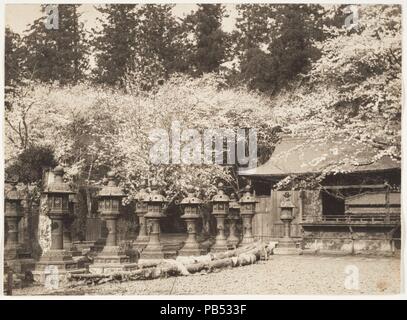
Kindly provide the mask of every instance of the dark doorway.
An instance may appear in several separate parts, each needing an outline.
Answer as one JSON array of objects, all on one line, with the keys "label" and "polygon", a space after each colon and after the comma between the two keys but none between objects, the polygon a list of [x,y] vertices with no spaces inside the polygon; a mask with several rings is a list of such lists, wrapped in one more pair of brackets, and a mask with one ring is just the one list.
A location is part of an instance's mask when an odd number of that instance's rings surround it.
[{"label": "dark doorway", "polygon": [[323,215],[344,215],[345,213],[345,206],[344,199],[339,198],[334,196],[333,195],[326,192],[322,192],[322,209]]}]

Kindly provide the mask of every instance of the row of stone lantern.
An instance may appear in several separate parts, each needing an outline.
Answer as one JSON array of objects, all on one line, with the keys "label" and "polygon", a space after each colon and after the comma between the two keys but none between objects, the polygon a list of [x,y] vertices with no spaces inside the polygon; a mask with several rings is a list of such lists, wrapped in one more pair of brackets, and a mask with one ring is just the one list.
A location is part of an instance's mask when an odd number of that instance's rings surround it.
[{"label": "row of stone lantern", "polygon": [[84,265],[72,258],[81,254],[73,244],[71,234],[71,227],[74,220],[73,211],[69,206],[76,200],[69,198],[75,194],[71,189],[68,184],[63,181],[64,169],[58,165],[53,171],[54,175],[54,181],[45,189],[43,193],[46,197],[46,205],[47,209],[46,214],[50,218],[51,237],[51,241],[49,250],[45,252],[36,264],[31,256],[21,250],[21,246],[18,242],[18,224],[23,216],[22,209],[23,209],[22,202],[24,199],[16,187],[17,181],[9,181],[12,189],[5,193],[5,216],[7,231],[5,247],[5,261],[15,274],[23,276],[26,272],[31,271],[35,281],[44,281],[44,277],[52,273],[59,278],[64,276],[69,272],[85,272]]},{"label": "row of stone lantern", "polygon": [[[58,165],[53,171],[55,180],[43,191],[47,198],[47,214],[51,223],[51,248],[42,255],[33,272],[34,279],[42,281],[44,276],[50,273],[50,268],[57,271],[58,276],[65,276],[67,272],[73,273],[85,271],[73,257],[78,252],[73,245],[70,230],[74,218],[70,209],[70,198],[75,194],[67,183],[63,181],[64,169]],[[137,268],[135,261],[126,254],[123,248],[118,245],[117,236],[117,221],[119,217],[122,198],[126,196],[116,184],[113,172],[109,172],[107,176],[108,182],[98,193],[98,208],[102,219],[106,221],[107,233],[106,243],[103,249],[94,259],[94,263],[89,266],[89,272],[109,272],[123,270],[131,270]],[[219,184],[217,193],[211,200],[213,209],[212,213],[217,223],[217,235],[211,251],[225,251],[237,245],[239,241],[236,231],[236,223],[239,218],[239,210],[243,221],[244,231],[242,244],[247,244],[253,242],[252,229],[252,218],[255,212],[255,199],[250,192],[250,188],[246,187],[244,194],[238,202],[234,194],[230,198],[223,192],[223,185]],[[143,185],[136,198],[136,213],[140,220],[140,227],[139,236],[136,243],[143,244],[144,248],[140,255],[140,259],[164,259],[164,252],[160,239],[160,220],[165,216],[163,209],[167,199],[158,192],[157,184],[152,182],[150,194],[146,190],[146,185]],[[197,222],[200,218],[199,209],[203,202],[189,190],[187,196],[179,203],[183,209],[182,219],[186,222],[188,235],[183,247],[178,255],[199,255],[205,252],[196,239]],[[21,200],[17,194],[14,186],[7,196],[6,207],[6,221],[9,227],[6,248],[6,254],[10,259],[17,240],[17,223],[21,219],[20,206]],[[230,231],[227,240],[225,234],[225,219],[229,220]]]},{"label": "row of stone lantern", "polygon": [[[250,186],[246,186],[243,195],[238,202],[234,194],[229,198],[222,189],[224,185],[220,184],[218,186],[218,192],[212,199],[213,209],[212,213],[216,219],[217,225],[217,234],[214,245],[211,250],[215,252],[224,251],[231,247],[236,247],[239,241],[239,238],[236,234],[236,224],[239,219],[239,211],[243,221],[243,236],[240,245],[246,245],[252,243],[254,240],[252,232],[252,219],[255,213],[256,198],[250,193]],[[229,224],[229,236],[226,240],[225,233],[225,219],[228,218]]]},{"label": "row of stone lantern", "polygon": [[[234,194],[230,198],[224,193],[223,184],[219,184],[217,194],[211,199],[212,207],[212,215],[215,217],[217,226],[217,233],[214,244],[211,249],[212,252],[217,252],[226,251],[237,246],[239,242],[239,238],[236,233],[236,225],[241,216],[243,220],[243,227],[244,231],[241,245],[245,245],[253,242],[254,240],[252,233],[252,219],[255,213],[256,198],[250,193],[250,187],[247,186],[244,193],[239,202]],[[144,219],[140,221],[140,226],[139,237],[136,242],[138,244],[143,244],[147,233],[142,229],[146,224],[149,225],[149,240],[140,257],[142,259],[154,259],[163,258],[164,254],[160,238],[160,219],[164,216],[162,208],[166,198],[160,195],[153,184],[152,188],[152,192],[149,196],[143,185],[142,189],[137,196],[136,214]],[[187,237],[184,245],[178,253],[180,256],[202,255],[205,251],[198,243],[196,235],[197,223],[200,218],[199,210],[202,203],[200,199],[193,194],[192,190],[188,190],[187,196],[180,203],[184,214],[180,217],[186,222],[187,228]],[[226,239],[225,230],[225,222],[227,219],[229,223],[229,235]]]},{"label": "row of stone lantern", "polygon": [[[57,276],[64,276],[68,273],[83,272],[87,271],[73,257],[79,253],[73,244],[70,230],[74,219],[70,204],[75,200],[70,198],[75,194],[63,179],[64,172],[62,167],[58,166],[54,169],[54,181],[43,191],[47,201],[47,214],[51,223],[51,248],[42,255],[33,272],[34,279],[42,281],[44,276],[56,270]],[[211,252],[225,251],[238,245],[245,245],[253,242],[252,221],[255,211],[256,200],[248,185],[239,201],[234,193],[230,197],[223,191],[223,185],[219,183],[217,194],[211,199],[212,207],[212,215],[216,218],[217,234]],[[122,199],[125,195],[115,182],[113,172],[109,172],[107,176],[108,182],[98,193],[98,205],[101,218],[105,220],[108,232],[104,248],[94,259],[94,263],[89,266],[89,271],[98,273],[125,270],[131,270],[137,268],[135,261],[118,245],[117,236],[117,221],[119,217]],[[153,182],[151,186],[151,194],[147,191],[144,183],[136,197],[135,212],[139,218],[140,230],[136,243],[143,248],[139,259],[164,259],[164,252],[160,237],[160,221],[165,215],[163,209],[167,199],[158,192],[157,184]],[[12,182],[12,187],[5,195],[5,220],[7,228],[5,247],[5,261],[15,269],[22,271],[23,267],[18,240],[18,224],[22,217],[22,195],[17,191],[16,183]],[[180,202],[183,212],[181,218],[185,220],[187,227],[187,238],[178,254],[183,256],[200,255],[206,252],[197,241],[197,224],[200,217],[199,211],[202,201],[194,195],[193,190],[188,190],[188,195]],[[275,252],[283,254],[297,253],[296,244],[290,236],[290,224],[293,218],[293,206],[290,193],[285,192],[280,203],[281,213],[280,219],[284,222],[284,238],[280,240]],[[236,226],[241,217],[243,224],[243,232],[241,244],[236,231]],[[229,221],[229,234],[227,239],[225,233],[225,221]],[[28,259],[25,264],[33,263],[33,259]]]}]

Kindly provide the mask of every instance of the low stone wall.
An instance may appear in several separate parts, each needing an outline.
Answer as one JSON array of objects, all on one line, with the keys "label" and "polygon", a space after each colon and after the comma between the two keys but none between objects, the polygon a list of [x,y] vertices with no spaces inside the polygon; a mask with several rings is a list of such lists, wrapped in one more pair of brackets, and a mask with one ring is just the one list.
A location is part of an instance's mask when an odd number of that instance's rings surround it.
[{"label": "low stone wall", "polygon": [[315,226],[303,226],[304,230],[302,244],[304,252],[315,253],[350,254],[386,255],[394,255],[396,250],[395,243],[396,240],[393,235],[394,227],[386,226],[325,226]]}]

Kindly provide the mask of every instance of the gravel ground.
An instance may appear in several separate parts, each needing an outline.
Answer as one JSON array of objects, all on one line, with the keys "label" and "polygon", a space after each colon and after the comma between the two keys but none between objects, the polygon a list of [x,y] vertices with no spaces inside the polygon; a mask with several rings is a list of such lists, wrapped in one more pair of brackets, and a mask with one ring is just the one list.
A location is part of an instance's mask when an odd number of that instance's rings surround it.
[{"label": "gravel ground", "polygon": [[[195,294],[206,295],[237,294],[396,294],[400,292],[400,258],[376,258],[351,256],[341,257],[307,256],[276,256],[267,261],[261,261],[253,265],[218,271],[214,273],[143,281],[134,281],[122,283],[108,283],[96,286],[86,286],[65,290],[63,294],[72,295],[170,295],[191,295]],[[345,270],[349,265],[358,267],[359,273],[359,290],[347,290],[344,285],[346,275]],[[13,295],[25,295],[52,294],[51,290],[46,292],[43,287],[36,287],[14,290]]]}]

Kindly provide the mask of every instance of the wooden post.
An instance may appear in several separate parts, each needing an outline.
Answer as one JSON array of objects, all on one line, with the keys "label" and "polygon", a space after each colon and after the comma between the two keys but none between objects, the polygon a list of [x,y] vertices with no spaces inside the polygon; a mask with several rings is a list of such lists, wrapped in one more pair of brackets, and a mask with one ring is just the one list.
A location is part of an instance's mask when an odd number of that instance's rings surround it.
[{"label": "wooden post", "polygon": [[305,193],[303,189],[300,189],[299,192],[299,222],[300,224],[303,220],[303,200],[305,197]]},{"label": "wooden post", "polygon": [[390,196],[389,194],[390,190],[390,186],[386,183],[385,182],[386,186],[385,200],[386,204],[386,222],[390,222],[390,199],[389,201]]}]

